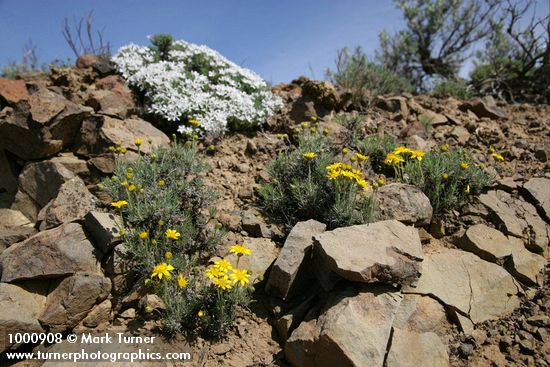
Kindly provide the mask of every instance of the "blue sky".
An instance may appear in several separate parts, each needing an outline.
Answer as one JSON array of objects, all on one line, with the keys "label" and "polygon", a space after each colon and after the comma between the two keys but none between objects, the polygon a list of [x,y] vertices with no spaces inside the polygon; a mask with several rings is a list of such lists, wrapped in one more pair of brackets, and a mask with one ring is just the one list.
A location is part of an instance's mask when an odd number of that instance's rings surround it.
[{"label": "blue sky", "polygon": [[[378,33],[383,29],[393,32],[404,27],[401,12],[395,8],[392,0],[164,0],[0,0],[0,66],[6,65],[11,60],[20,61],[24,44],[31,40],[36,46],[40,62],[48,62],[54,59],[74,58],[61,33],[62,24],[65,17],[72,21],[81,18],[93,10],[93,24],[95,29],[103,30],[104,39],[110,40],[113,52],[126,43],[148,44],[147,35],[158,33],[170,33],[177,39],[182,39],[214,48],[233,61],[255,71],[270,82],[288,82],[302,74],[322,80],[326,67],[333,67],[337,49],[345,46],[352,47],[360,45],[372,56],[378,45]],[[538,0],[538,11],[548,15],[549,0]],[[467,63],[461,74],[465,77],[472,63]]]},{"label": "blue sky", "polygon": [[38,56],[41,62],[47,62],[56,58],[65,59],[73,56],[61,33],[63,18],[78,19],[93,10],[93,24],[96,29],[102,29],[104,38],[110,41],[113,52],[126,43],[148,44],[147,35],[158,33],[168,33],[179,39],[206,45],[217,50],[234,62],[254,70],[268,80],[274,82],[289,81],[301,75],[323,78],[325,68],[333,66],[336,50],[340,47],[362,45],[370,54],[377,46],[377,36],[380,29],[396,30],[401,27],[402,20],[400,12],[394,8],[392,1],[330,0],[205,0],[201,1],[125,0],[0,0],[0,65],[5,65],[11,60],[20,61],[24,44],[30,39],[37,47]]}]

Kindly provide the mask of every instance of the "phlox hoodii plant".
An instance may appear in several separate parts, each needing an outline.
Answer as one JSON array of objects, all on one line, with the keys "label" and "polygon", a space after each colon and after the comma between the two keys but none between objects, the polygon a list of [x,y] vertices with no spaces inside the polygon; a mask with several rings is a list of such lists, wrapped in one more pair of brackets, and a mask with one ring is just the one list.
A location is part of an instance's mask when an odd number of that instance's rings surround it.
[{"label": "phlox hoodii plant", "polygon": [[[163,47],[163,54],[159,55],[158,47],[148,47],[131,44],[121,47],[113,59],[119,70],[131,85],[144,92],[147,98],[150,111],[157,114],[170,121],[178,122],[184,119],[197,119],[202,122],[201,128],[204,133],[213,136],[220,136],[230,128],[239,129],[259,127],[272,115],[283,106],[282,100],[271,92],[267,83],[251,70],[241,67],[230,61],[217,52],[203,45],[198,45],[181,40],[174,41]],[[186,127],[181,127],[180,132],[187,132]]]}]

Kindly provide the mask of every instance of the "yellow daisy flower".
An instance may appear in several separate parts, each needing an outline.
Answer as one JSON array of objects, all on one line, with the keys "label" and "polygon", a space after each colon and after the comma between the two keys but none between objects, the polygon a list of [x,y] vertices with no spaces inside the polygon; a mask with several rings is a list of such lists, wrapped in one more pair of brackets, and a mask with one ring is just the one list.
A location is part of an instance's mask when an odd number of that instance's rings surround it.
[{"label": "yellow daisy flower", "polygon": [[411,159],[418,159],[416,160],[421,161],[425,153],[424,152],[420,150],[416,150],[411,153]]},{"label": "yellow daisy flower", "polygon": [[142,145],[143,141],[144,140],[139,139],[135,139],[134,142],[134,144],[138,147]]},{"label": "yellow daisy flower", "polygon": [[497,153],[492,153],[492,157],[496,160],[500,161],[504,161],[505,160],[503,156]]},{"label": "yellow daisy flower", "polygon": [[166,238],[170,239],[177,240],[179,239],[181,235],[178,231],[171,229],[167,229],[165,233]]},{"label": "yellow daisy flower", "polygon": [[465,170],[469,168],[471,166],[465,162],[461,162],[460,164],[460,168],[461,170]]},{"label": "yellow daisy flower", "polygon": [[302,155],[307,159],[310,160],[314,159],[317,155],[316,153],[312,152],[307,152]]},{"label": "yellow daisy flower", "polygon": [[213,266],[209,266],[205,272],[205,275],[210,279],[214,279],[222,276],[225,274],[222,270],[217,267]]},{"label": "yellow daisy flower", "polygon": [[231,275],[230,273],[230,277],[232,280],[234,285],[235,284],[240,283],[243,287],[245,284],[250,282],[249,277],[248,271],[243,269],[235,269]]},{"label": "yellow daisy flower", "polygon": [[116,208],[119,209],[128,204],[128,202],[124,200],[120,200],[120,201],[113,202],[112,201],[111,206]]},{"label": "yellow daisy flower", "polygon": [[237,255],[237,256],[250,255],[251,255],[252,251],[244,245],[238,244],[234,244],[236,245],[231,246],[229,250],[230,253],[233,253]]},{"label": "yellow daisy flower", "polygon": [[363,155],[361,154],[356,152],[355,154],[358,160],[363,161],[369,158],[367,157],[369,156]]},{"label": "yellow daisy flower", "polygon": [[147,231],[143,231],[139,233],[139,235],[140,239],[144,240],[148,238],[149,235]]},{"label": "yellow daisy flower", "polygon": [[188,279],[185,277],[180,273],[177,279],[178,286],[180,289],[183,288],[187,287],[188,283]]},{"label": "yellow daisy flower", "polygon": [[154,267],[151,277],[158,277],[159,280],[162,280],[163,277],[168,280],[172,277],[170,271],[174,270],[173,266],[166,263],[161,263]]},{"label": "yellow daisy flower", "polygon": [[224,276],[222,277],[213,279],[213,283],[219,288],[223,290],[228,290],[232,288],[230,279],[226,276]]},{"label": "yellow daisy flower", "polygon": [[223,272],[225,273],[233,269],[231,262],[227,260],[223,259],[219,260],[214,262],[214,267],[218,268],[219,269]]}]

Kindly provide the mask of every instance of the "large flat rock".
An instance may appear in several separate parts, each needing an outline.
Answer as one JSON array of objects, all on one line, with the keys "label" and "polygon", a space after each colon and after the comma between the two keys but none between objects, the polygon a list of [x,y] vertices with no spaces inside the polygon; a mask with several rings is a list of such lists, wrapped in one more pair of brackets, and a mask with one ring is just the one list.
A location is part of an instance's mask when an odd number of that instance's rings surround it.
[{"label": "large flat rock", "polygon": [[5,283],[0,283],[0,308],[3,312],[0,312],[0,330],[3,330],[0,334],[0,353],[6,350],[13,345],[8,338],[8,333],[23,333],[44,332],[39,322],[38,318],[42,309],[45,297],[33,294],[18,286]]},{"label": "large flat rock", "polygon": [[426,254],[423,266],[423,272],[416,287],[404,287],[405,292],[432,296],[466,316],[474,323],[479,323],[487,320],[499,318],[511,312],[519,306],[518,287],[513,278],[508,272],[498,265],[488,262],[471,253],[453,249],[442,248],[439,252]]},{"label": "large flat rock", "polygon": [[414,227],[407,226],[395,220],[389,220],[368,224],[340,228],[315,236],[315,244],[327,269],[345,279],[357,282],[368,283],[381,282],[385,283],[407,285],[415,283],[421,273],[423,256],[422,248],[418,232]]},{"label": "large flat rock", "polygon": [[550,219],[550,179],[541,177],[532,178],[523,185],[523,187],[533,199],[538,207],[542,210],[547,220]]},{"label": "large flat rock", "polygon": [[430,224],[432,218],[433,210],[429,198],[416,186],[398,183],[384,185],[378,189],[376,197],[378,202],[378,217],[380,220],[395,219],[406,224],[412,224],[421,226]]},{"label": "large flat rock", "polygon": [[369,285],[352,284],[343,289],[332,292],[324,310],[317,320],[304,321],[292,334],[285,345],[285,355],[292,366],[309,367],[340,366],[344,367],[383,366],[384,360],[394,318],[402,298],[400,293],[389,287]]},{"label": "large flat rock", "polygon": [[61,277],[79,272],[100,273],[100,261],[101,255],[88,240],[81,226],[76,223],[69,223],[59,227],[39,233],[22,242],[15,244],[4,250],[0,256],[1,282],[11,282],[28,279]]}]

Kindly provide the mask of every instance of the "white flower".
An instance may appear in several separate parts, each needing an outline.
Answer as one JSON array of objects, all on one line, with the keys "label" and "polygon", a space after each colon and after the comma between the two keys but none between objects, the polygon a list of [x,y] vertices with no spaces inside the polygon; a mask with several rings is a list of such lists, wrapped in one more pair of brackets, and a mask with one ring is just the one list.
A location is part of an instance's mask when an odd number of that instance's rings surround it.
[{"label": "white flower", "polygon": [[[113,60],[124,77],[134,86],[144,91],[149,103],[150,111],[158,114],[170,121],[179,121],[184,118],[193,118],[201,121],[201,129],[208,135],[219,136],[226,132],[230,123],[243,126],[260,126],[273,114],[282,107],[282,100],[271,92],[267,83],[252,71],[241,67],[230,61],[217,52],[203,45],[197,45],[183,41],[174,41],[166,61],[158,61],[157,56],[150,48],[130,44],[119,49]],[[185,127],[179,127],[180,132],[188,131]]]}]

